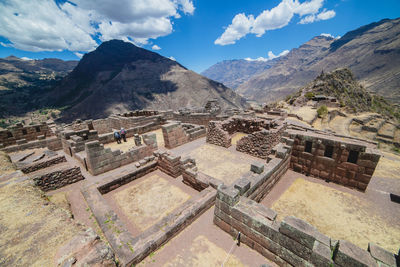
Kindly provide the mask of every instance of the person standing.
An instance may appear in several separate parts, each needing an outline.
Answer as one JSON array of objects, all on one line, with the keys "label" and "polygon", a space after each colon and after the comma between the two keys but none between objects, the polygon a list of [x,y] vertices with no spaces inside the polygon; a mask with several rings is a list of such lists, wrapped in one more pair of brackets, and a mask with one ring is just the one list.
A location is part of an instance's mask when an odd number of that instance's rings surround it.
[{"label": "person standing", "polygon": [[121,136],[125,143],[126,141],[127,143],[126,138],[126,130],[123,128],[121,128],[120,133]]},{"label": "person standing", "polygon": [[120,144],[121,142],[121,137],[118,131],[115,131],[114,133],[114,137],[117,142],[117,144]]}]

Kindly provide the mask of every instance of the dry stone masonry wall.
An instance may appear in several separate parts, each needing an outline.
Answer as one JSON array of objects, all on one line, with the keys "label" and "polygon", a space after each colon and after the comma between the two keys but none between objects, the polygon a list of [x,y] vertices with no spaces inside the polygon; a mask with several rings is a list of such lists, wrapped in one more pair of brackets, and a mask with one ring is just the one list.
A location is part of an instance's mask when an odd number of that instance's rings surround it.
[{"label": "dry stone masonry wall", "polygon": [[236,238],[239,232],[241,241],[257,251],[280,266],[367,266],[391,266],[396,266],[396,257],[399,257],[371,243],[366,251],[347,241],[343,240],[336,241],[321,233],[313,226],[306,222],[290,215],[281,222],[276,220],[277,215],[276,212],[250,199],[240,195],[240,191],[232,186],[220,185],[218,189],[214,215],[214,223],[222,229]]},{"label": "dry stone masonry wall", "polygon": [[295,171],[333,182],[363,191],[365,191],[377,165],[381,155],[375,150],[366,146],[361,143],[353,142],[348,142],[334,138],[330,138],[326,136],[313,134],[307,135],[298,131],[290,133],[290,136],[294,141],[290,167]]},{"label": "dry stone masonry wall", "polygon": [[177,122],[171,122],[167,124],[162,126],[163,137],[166,148],[171,149],[186,143],[202,137],[206,135],[206,130],[204,126],[197,125]]},{"label": "dry stone masonry wall", "polygon": [[82,175],[79,167],[68,167],[58,170],[34,177],[33,178],[35,185],[39,186],[43,191],[47,191],[54,190],[79,181],[85,179]]}]

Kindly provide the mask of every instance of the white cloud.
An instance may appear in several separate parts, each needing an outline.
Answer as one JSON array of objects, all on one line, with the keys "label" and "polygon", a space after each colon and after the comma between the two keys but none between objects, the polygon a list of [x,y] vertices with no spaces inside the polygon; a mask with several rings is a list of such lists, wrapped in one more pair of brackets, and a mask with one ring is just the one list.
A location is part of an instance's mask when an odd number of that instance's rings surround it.
[{"label": "white cloud", "polygon": [[1,15],[0,20],[0,35],[11,42],[7,45],[19,49],[31,51],[56,51],[67,50],[81,52],[92,51],[97,45],[94,36],[103,41],[114,39],[120,39],[138,44],[146,44],[150,38],[154,39],[170,34],[173,30],[173,24],[172,19],[181,17],[179,13],[188,14],[193,14],[195,9],[192,0],[119,0],[117,5],[114,0],[72,0],[58,5],[52,0],[5,0],[0,2]]},{"label": "white cloud", "polygon": [[161,50],[161,48],[157,45],[153,45],[151,49],[154,50]]},{"label": "white cloud", "polygon": [[33,59],[26,57],[21,57],[22,60],[33,60]]},{"label": "white cloud", "polygon": [[83,53],[75,52],[74,53],[80,60],[82,58],[84,54]]},{"label": "white cloud", "polygon": [[320,36],[322,36],[330,38],[334,38],[335,37],[331,34],[327,33],[321,33]]},{"label": "white cloud", "polygon": [[318,14],[317,16],[317,20],[327,20],[332,18],[335,17],[336,14],[334,10],[324,10],[324,11]]},{"label": "white cloud", "polygon": [[168,58],[174,61],[176,61],[176,59],[172,56],[171,56]]},{"label": "white cloud", "polygon": [[327,11],[325,10],[318,14],[319,10],[323,7],[324,0],[311,0],[300,3],[299,0],[281,0],[281,2],[276,6],[269,10],[264,10],[261,14],[257,16],[240,13],[233,18],[232,22],[225,30],[222,35],[215,40],[214,44],[223,45],[233,44],[238,40],[250,33],[254,34],[258,37],[264,35],[266,31],[278,29],[282,28],[288,25],[289,23],[296,14],[303,17],[300,22],[302,24],[309,23],[320,20],[325,20],[335,16],[335,12],[332,10]]},{"label": "white cloud", "polygon": [[314,14],[308,16],[302,19],[299,23],[302,24],[307,24],[322,20],[327,20],[332,18],[336,15],[335,11],[331,10],[328,10],[324,9],[323,11],[316,15]]},{"label": "white cloud", "polygon": [[254,17],[251,15],[247,17],[244,13],[240,13],[235,16],[232,21],[232,24],[229,25],[225,31],[214,43],[220,45],[234,44],[236,41],[240,39],[248,33],[254,22]]},{"label": "white cloud", "polygon": [[271,51],[268,52],[268,56],[267,58],[261,57],[254,59],[247,57],[249,58],[245,58],[245,60],[250,61],[261,61],[265,62],[273,59],[276,58],[287,55],[289,52],[289,50],[285,50],[280,53],[281,54],[276,55]]}]

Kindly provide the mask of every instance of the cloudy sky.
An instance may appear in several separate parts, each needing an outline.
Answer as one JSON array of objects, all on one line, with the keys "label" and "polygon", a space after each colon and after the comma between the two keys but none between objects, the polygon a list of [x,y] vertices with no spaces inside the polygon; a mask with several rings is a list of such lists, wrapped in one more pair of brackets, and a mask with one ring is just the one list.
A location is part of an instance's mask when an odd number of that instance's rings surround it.
[{"label": "cloudy sky", "polygon": [[268,60],[285,54],[291,49],[297,47],[315,36],[322,34],[337,37],[360,26],[385,18],[400,18],[400,0],[394,0],[276,0],[151,0],[11,0],[0,0],[0,58],[11,55],[34,59],[53,57],[78,60],[84,53],[92,51],[102,42],[112,39],[121,39],[177,60],[190,69],[200,72],[219,61],[227,59]]}]

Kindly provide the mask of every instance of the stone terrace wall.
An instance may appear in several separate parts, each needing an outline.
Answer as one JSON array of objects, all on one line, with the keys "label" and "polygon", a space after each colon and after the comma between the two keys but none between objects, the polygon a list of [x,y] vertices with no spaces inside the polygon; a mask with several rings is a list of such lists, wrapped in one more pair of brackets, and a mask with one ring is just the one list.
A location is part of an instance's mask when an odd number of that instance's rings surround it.
[{"label": "stone terrace wall", "polygon": [[236,150],[242,152],[249,154],[256,157],[266,159],[269,154],[270,154],[273,147],[280,142],[281,137],[283,133],[286,129],[286,124],[281,121],[276,121],[276,126],[269,130],[263,129],[260,131],[255,132],[244,137],[239,140],[236,145]]},{"label": "stone terrace wall", "polygon": [[204,126],[197,125],[191,124],[183,124],[179,122],[172,122],[162,126],[163,137],[164,139],[165,147],[171,149],[204,136],[206,135],[206,130]]},{"label": "stone terrace wall", "polygon": [[62,148],[61,140],[57,136],[53,136],[49,138],[39,137],[37,138],[40,140],[29,141],[29,142],[24,139],[18,140],[16,145],[9,146],[4,148],[3,149],[0,143],[0,149],[5,152],[8,153],[24,150],[28,149],[41,148],[47,147],[50,150],[56,151]]},{"label": "stone terrace wall", "polygon": [[215,204],[214,223],[222,229],[236,238],[240,232],[240,240],[280,266],[377,266],[396,266],[396,259],[397,255],[392,254],[377,246],[370,243],[367,251],[360,248],[347,241],[343,240],[335,241],[321,233],[313,226],[306,222],[292,216],[288,216],[281,222],[276,220],[277,215],[276,212],[247,198],[240,195],[240,190],[222,185],[218,189],[217,199]]},{"label": "stone terrace wall", "polygon": [[41,175],[33,178],[35,185],[40,187],[43,191],[47,191],[54,190],[79,181],[85,179],[82,175],[79,167],[74,167],[72,168],[68,167],[63,169]]},{"label": "stone terrace wall", "polygon": [[57,156],[46,160],[31,164],[22,168],[21,171],[24,173],[29,173],[42,169],[64,162],[66,162],[66,160],[65,156]]},{"label": "stone terrace wall", "polygon": [[[298,132],[289,135],[294,141],[290,167],[295,171],[333,182],[349,187],[365,191],[377,165],[381,155],[375,150],[367,147],[361,143],[353,142],[352,143],[331,137],[322,135],[308,135]],[[348,161],[350,151],[357,151],[354,153],[359,153],[356,163],[352,163]],[[333,152],[332,157],[328,157],[324,156],[327,146],[333,146]],[[306,141],[312,142],[312,149],[311,153],[305,152]]]},{"label": "stone terrace wall", "polygon": [[93,175],[97,175],[133,162],[140,161],[146,157],[150,157],[155,149],[152,145],[143,145],[131,148],[128,152],[122,152],[119,150],[112,151],[109,147],[105,149],[103,145],[98,141],[92,141],[85,144],[86,157],[82,162],[86,162],[86,166],[89,172]]},{"label": "stone terrace wall", "polygon": [[24,126],[20,123],[16,125],[9,128],[5,130],[0,130],[0,146],[2,143],[2,147],[5,147],[17,144],[17,140],[21,140],[32,141],[37,140],[40,135],[43,139],[47,137],[54,136],[53,132],[51,130],[46,123],[43,123],[34,125]]}]

